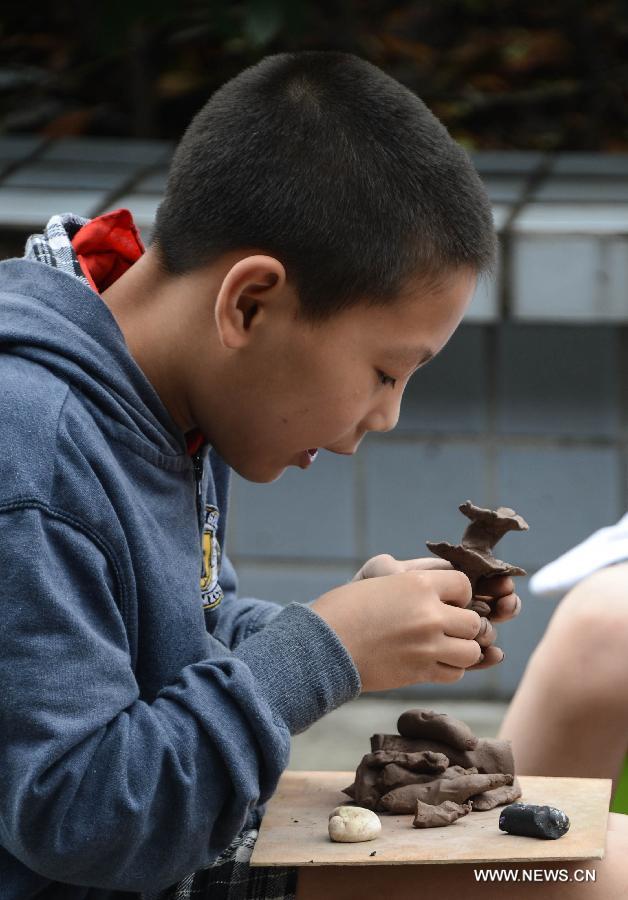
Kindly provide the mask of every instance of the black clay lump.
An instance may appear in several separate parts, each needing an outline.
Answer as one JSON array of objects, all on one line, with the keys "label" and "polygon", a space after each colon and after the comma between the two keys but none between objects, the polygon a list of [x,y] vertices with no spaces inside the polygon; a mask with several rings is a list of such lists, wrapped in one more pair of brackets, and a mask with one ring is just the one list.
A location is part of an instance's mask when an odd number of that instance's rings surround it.
[{"label": "black clay lump", "polygon": [[506,807],[500,814],[499,823],[500,830],[515,835],[554,840],[560,838],[569,830],[570,822],[566,814],[561,810],[548,806],[515,803]]}]

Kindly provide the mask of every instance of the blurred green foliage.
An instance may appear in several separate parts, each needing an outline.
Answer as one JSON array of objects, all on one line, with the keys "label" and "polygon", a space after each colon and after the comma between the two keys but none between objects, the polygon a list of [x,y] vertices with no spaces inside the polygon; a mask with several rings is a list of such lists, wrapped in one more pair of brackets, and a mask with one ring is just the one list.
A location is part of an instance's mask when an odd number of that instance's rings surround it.
[{"label": "blurred green foliage", "polygon": [[244,0],[232,3],[209,0],[92,0],[29,5],[5,0],[0,10],[0,131],[50,134],[101,134],[176,138],[216,86],[268,53],[306,49],[337,49],[355,53],[374,62],[420,95],[460,141],[473,148],[628,150],[628,8],[625,0],[527,0],[442,0],[387,3],[376,0],[342,0],[314,3],[307,0]]}]

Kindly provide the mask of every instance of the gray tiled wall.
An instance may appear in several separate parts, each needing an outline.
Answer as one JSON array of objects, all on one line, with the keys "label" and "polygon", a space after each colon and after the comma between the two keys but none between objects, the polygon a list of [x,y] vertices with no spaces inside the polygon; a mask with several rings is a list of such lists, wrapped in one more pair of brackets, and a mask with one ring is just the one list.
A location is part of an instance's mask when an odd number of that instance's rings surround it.
[{"label": "gray tiled wall", "polygon": [[504,325],[500,330],[495,378],[496,394],[496,427],[499,434],[618,438],[620,416],[618,367],[620,356],[620,329],[609,327]]},{"label": "gray tiled wall", "polygon": [[[353,460],[323,453],[308,472],[292,469],[272,485],[253,485],[234,478],[228,548],[241,576],[241,592],[281,602],[306,601],[349,579],[366,558],[381,551],[401,558],[428,554],[425,539],[458,539],[466,522],[456,506],[468,498],[481,505],[511,505],[530,522],[530,533],[508,535],[500,545],[501,556],[525,566],[530,573],[601,526],[617,520],[627,506],[628,441],[625,378],[625,330],[617,326],[511,324],[463,325],[439,357],[415,376],[407,390],[398,427],[392,434],[368,436]],[[499,642],[507,654],[505,664],[484,672],[470,673],[454,687],[418,685],[397,693],[407,696],[510,697],[557,603],[529,595],[526,578],[518,581],[524,607],[519,619],[501,626]]]}]

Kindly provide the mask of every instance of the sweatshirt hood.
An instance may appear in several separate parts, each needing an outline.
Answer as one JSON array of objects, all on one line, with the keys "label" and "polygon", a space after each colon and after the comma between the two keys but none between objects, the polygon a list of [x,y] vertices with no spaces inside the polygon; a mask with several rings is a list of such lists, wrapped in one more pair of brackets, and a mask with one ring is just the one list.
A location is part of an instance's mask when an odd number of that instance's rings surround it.
[{"label": "sweatshirt hood", "polygon": [[156,462],[174,461],[173,457],[186,457],[186,437],[169,413],[152,385],[131,355],[122,332],[105,302],[90,285],[89,272],[84,271],[71,241],[89,221],[70,214],[51,218],[42,234],[29,237],[23,259],[11,259],[0,263],[0,352],[13,354],[41,365],[82,395],[98,421],[107,429],[131,435],[143,452],[155,457]]}]

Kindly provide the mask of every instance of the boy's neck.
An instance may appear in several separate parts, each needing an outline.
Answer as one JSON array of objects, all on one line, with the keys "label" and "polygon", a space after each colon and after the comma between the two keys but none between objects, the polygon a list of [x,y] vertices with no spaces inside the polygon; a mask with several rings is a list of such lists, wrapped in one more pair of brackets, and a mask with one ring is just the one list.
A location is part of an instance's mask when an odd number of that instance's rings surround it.
[{"label": "boy's neck", "polygon": [[153,386],[174,421],[185,434],[196,427],[187,404],[184,373],[181,365],[190,354],[189,334],[185,326],[188,316],[185,291],[181,291],[181,296],[176,296],[175,279],[165,277],[159,266],[154,250],[148,247],[147,252],[110,286],[101,295],[121,330],[130,353]]}]

